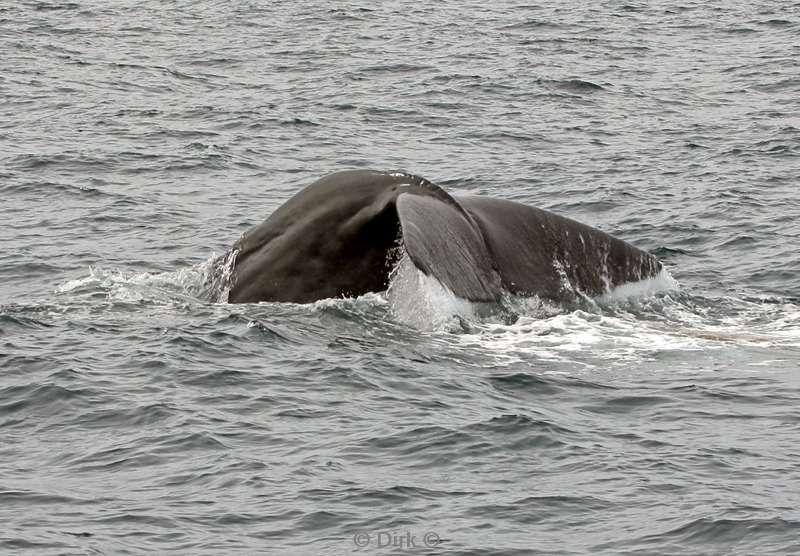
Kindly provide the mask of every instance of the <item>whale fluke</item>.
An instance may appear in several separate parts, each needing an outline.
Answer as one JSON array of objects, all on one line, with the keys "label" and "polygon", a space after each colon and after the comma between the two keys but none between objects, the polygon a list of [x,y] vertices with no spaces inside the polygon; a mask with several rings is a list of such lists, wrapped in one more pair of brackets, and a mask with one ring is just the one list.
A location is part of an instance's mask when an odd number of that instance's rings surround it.
[{"label": "whale fluke", "polygon": [[236,253],[229,299],[232,303],[266,301],[306,303],[330,297],[354,296],[387,289],[390,273],[398,258],[398,248],[403,248],[417,269],[436,278],[458,296],[473,301],[498,301],[504,293],[558,299],[573,295],[575,290],[594,297],[620,284],[654,276],[662,269],[655,257],[601,231],[559,215],[510,201],[477,196],[452,196],[428,180],[407,173],[357,170],[340,172],[321,178],[289,199],[263,223],[246,232],[234,246]]}]

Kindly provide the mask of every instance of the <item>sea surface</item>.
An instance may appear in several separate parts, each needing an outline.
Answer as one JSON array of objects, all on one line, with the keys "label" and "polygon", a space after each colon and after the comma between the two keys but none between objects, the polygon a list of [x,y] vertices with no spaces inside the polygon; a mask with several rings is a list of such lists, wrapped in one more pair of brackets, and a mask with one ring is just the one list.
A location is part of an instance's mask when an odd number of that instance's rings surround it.
[{"label": "sea surface", "polygon": [[[21,1],[0,4],[0,554],[400,554],[509,555],[800,554],[800,2],[461,2]],[[302,305],[273,303],[232,305],[208,284],[210,268],[245,230],[259,223],[299,189],[330,172],[351,168],[401,169],[424,176],[453,193],[492,195],[544,208],[600,228],[658,256],[669,272],[658,280],[567,304],[512,298],[489,310],[458,299],[412,267],[401,266],[388,292]]]}]

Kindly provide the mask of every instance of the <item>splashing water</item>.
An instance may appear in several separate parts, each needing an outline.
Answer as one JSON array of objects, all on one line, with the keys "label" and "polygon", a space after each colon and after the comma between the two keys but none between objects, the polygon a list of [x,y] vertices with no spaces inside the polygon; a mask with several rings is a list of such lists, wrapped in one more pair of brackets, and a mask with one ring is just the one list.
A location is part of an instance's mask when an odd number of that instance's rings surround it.
[{"label": "splashing water", "polygon": [[232,251],[220,256],[213,254],[204,261],[194,266],[161,273],[141,272],[140,273],[89,267],[89,276],[71,280],[56,288],[56,294],[69,294],[73,296],[104,294],[110,302],[133,303],[165,303],[179,301],[197,303],[207,302],[216,303],[223,303],[227,301],[232,271],[237,251]]},{"label": "splashing water", "polygon": [[737,298],[703,299],[680,290],[678,283],[665,268],[655,277],[622,285],[597,298],[582,296],[575,302],[555,303],[532,297],[507,296],[498,304],[472,303],[459,297],[434,278],[423,273],[404,255],[394,270],[386,296],[392,313],[398,321],[418,329],[443,333],[456,333],[452,340],[467,348],[480,348],[502,356],[494,363],[499,365],[526,360],[533,356],[541,360],[577,362],[591,352],[593,360],[599,356],[613,366],[622,367],[633,361],[658,361],[676,352],[692,351],[704,354],[738,345],[765,349],[794,347],[800,338],[800,308],[792,303]]},{"label": "splashing water", "polygon": [[411,261],[408,255],[404,253],[390,275],[390,284],[386,294],[393,313],[399,321],[422,330],[447,330],[467,319],[474,320],[480,309],[479,305],[460,298],[438,280],[421,272]]},{"label": "splashing water", "polygon": [[[679,290],[677,282],[665,269],[656,277],[620,286],[594,299],[583,297],[571,302],[557,303],[534,297],[505,296],[500,303],[474,303],[458,297],[439,281],[417,269],[403,251],[390,276],[390,285],[385,293],[369,294],[353,299],[328,299],[304,307],[311,311],[335,312],[361,319],[365,313],[377,313],[416,330],[452,335],[459,344],[501,354],[506,362],[520,361],[533,355],[542,360],[574,361],[588,350],[617,366],[629,364],[631,360],[654,361],[676,351],[706,352],[737,345],[766,349],[794,349],[800,340],[800,306],[784,300],[729,297],[708,299]],[[56,289],[57,294],[84,297],[105,296],[109,302],[131,304],[185,304],[226,303],[236,251],[215,255],[194,266],[165,273],[136,273],[90,268],[89,276],[69,281]]]},{"label": "splashing water", "polygon": [[231,286],[232,275],[236,259],[239,253],[238,249],[234,249],[221,256],[217,257],[213,255],[201,264],[198,269],[206,278],[205,282],[206,288],[203,296],[213,302],[227,302]]},{"label": "splashing water", "polygon": [[[570,305],[545,301],[536,296],[528,297],[505,295],[500,303],[476,303],[460,298],[433,276],[426,275],[413,264],[404,251],[390,277],[390,285],[386,293],[395,315],[400,321],[420,329],[446,329],[456,321],[461,323],[465,320],[515,320],[519,315],[540,318],[562,313]],[[564,274],[562,289],[577,294],[580,301],[578,306],[589,305],[608,305],[643,298],[678,289],[678,283],[664,268],[657,276],[636,282],[624,284],[595,299],[583,295],[571,285]]]}]

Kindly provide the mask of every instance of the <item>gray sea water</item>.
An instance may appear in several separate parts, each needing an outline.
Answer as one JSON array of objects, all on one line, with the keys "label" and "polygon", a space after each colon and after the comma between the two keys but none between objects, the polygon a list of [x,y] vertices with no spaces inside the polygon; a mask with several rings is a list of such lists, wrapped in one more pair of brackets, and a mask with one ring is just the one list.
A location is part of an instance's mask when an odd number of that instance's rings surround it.
[{"label": "gray sea water", "polygon": [[[690,554],[797,554],[800,550],[800,8],[797,2],[384,2],[36,1],[0,2],[0,500],[0,554]],[[659,256],[674,280],[568,306],[510,299],[502,311],[485,314],[406,268],[387,293],[310,304],[227,305],[206,291],[210,262],[298,190],[328,172],[362,167],[413,171],[453,192],[493,195],[545,208],[605,230]]]}]

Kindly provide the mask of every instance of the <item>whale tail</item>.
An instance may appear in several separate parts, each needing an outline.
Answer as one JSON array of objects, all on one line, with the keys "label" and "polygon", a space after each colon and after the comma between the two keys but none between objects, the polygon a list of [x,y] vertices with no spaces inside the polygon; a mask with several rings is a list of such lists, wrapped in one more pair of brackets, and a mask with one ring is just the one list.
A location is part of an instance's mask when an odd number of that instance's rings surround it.
[{"label": "whale tail", "polygon": [[259,226],[247,232],[234,247],[238,252],[229,299],[232,303],[265,300],[276,301],[309,302],[328,297],[353,296],[386,289],[392,267],[396,261],[398,239],[415,266],[448,287],[455,295],[473,301],[498,301],[505,292],[562,300],[576,291],[595,297],[621,284],[657,275],[662,266],[653,256],[599,230],[558,215],[510,201],[473,196],[455,197],[425,179],[401,172],[389,173],[362,170],[336,173],[315,182],[288,201]]}]

